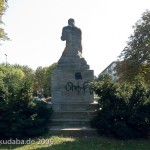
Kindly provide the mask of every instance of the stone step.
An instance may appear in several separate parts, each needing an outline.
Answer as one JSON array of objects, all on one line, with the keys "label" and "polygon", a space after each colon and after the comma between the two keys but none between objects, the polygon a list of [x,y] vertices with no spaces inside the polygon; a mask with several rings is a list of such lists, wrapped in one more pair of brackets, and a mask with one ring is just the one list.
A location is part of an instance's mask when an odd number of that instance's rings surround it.
[{"label": "stone step", "polygon": [[98,104],[96,102],[92,103],[88,103],[78,102],[68,102],[70,103],[66,102],[62,102],[60,103],[52,103],[51,106],[52,107],[54,111],[71,111],[69,110],[73,111],[76,110],[81,111],[83,111],[94,110],[92,111],[97,110]]},{"label": "stone step", "polygon": [[53,112],[52,119],[91,119],[94,114],[95,111],[86,111],[82,110],[78,111],[74,110],[75,111],[57,111]]},{"label": "stone step", "polygon": [[83,126],[90,126],[90,120],[88,119],[51,119],[52,123],[51,121],[51,126],[64,126],[68,127],[68,126],[72,127]]},{"label": "stone step", "polygon": [[97,136],[98,136],[98,134],[96,130],[96,129],[89,127],[82,126],[81,128],[81,126],[71,127],[67,126],[69,127],[57,126],[51,126],[49,130],[50,135],[65,136],[81,137]]}]

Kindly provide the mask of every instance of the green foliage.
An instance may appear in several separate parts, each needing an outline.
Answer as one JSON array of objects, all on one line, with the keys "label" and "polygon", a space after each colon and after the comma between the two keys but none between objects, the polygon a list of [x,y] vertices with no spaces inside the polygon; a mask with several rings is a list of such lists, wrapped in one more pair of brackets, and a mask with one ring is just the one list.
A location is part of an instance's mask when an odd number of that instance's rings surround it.
[{"label": "green foliage", "polygon": [[[7,7],[7,0],[0,0],[0,25],[2,25],[3,24],[2,19],[2,17]],[[6,33],[5,33],[3,28],[1,26],[0,29],[0,40],[6,40],[10,39],[8,38]]]},{"label": "green foliage", "polygon": [[41,68],[43,67],[38,67],[35,72],[35,77],[36,81],[35,90],[38,91],[41,89],[45,90],[44,91],[44,96],[46,97],[51,96],[51,75],[53,71],[56,67],[57,64],[55,63],[51,65],[52,66]]},{"label": "green foliage", "polygon": [[2,15],[5,11],[7,7],[7,0],[0,0],[0,15]]},{"label": "green foliage", "polygon": [[150,83],[150,11],[148,10],[145,12],[144,12],[141,18],[141,19],[136,22],[135,26],[133,26],[134,32],[129,38],[129,40],[127,43],[127,45],[122,52],[120,56],[120,63],[118,63],[117,67],[116,67],[118,75],[120,76],[120,81],[128,81],[130,82],[134,80],[135,76],[139,75],[143,75],[143,76],[145,80],[146,81]]},{"label": "green foliage", "polygon": [[25,75],[26,76],[27,76],[29,80],[33,81],[34,77],[34,71],[32,69],[25,65],[26,66],[22,66],[18,64],[14,64],[16,65],[12,65],[15,69],[19,69],[23,71]]},{"label": "green foliage", "polygon": [[16,94],[11,97],[9,97],[7,103],[4,99],[1,101],[0,110],[1,115],[0,118],[0,133],[1,137],[0,138],[14,138],[19,137],[17,138],[26,137],[32,137],[42,135],[42,134],[47,132],[49,127],[51,112],[52,114],[52,109],[48,108],[46,104],[41,102],[41,103],[34,104],[32,101],[32,89],[30,83],[24,82],[19,90]]},{"label": "green foliage", "polygon": [[32,102],[33,96],[32,98],[33,92],[33,84],[27,75],[20,69],[13,66],[8,66],[0,65],[0,115],[0,138],[4,138],[29,137],[37,136],[42,134],[48,131],[49,124],[50,122],[50,118],[52,111],[53,110],[49,108],[48,109],[47,104],[41,102],[37,103],[36,104]]},{"label": "green foliage", "polygon": [[24,72],[20,69],[17,69],[12,66],[10,66],[0,65],[0,79],[1,83],[0,84],[4,84],[2,85],[6,87],[4,88],[7,89],[9,93],[9,94],[13,94],[14,93],[20,88],[22,81],[25,77],[25,76]]},{"label": "green foliage", "polygon": [[137,138],[146,137],[149,135],[150,131],[150,95],[149,90],[150,90],[143,81],[142,77],[137,77],[134,83],[134,84],[125,83],[121,86],[119,86],[115,83],[111,82],[110,78],[107,77],[109,76],[105,76],[103,80],[99,82],[93,83],[93,89],[94,89],[96,93],[100,98],[98,102],[99,104],[99,108],[91,122],[93,126],[97,128],[99,133],[107,136],[112,135],[118,138],[126,139]]}]

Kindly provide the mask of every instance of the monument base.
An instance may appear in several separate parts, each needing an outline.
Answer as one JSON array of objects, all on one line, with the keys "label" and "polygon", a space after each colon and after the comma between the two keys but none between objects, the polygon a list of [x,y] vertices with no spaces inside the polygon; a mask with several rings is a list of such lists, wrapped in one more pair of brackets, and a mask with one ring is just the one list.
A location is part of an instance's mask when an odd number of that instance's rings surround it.
[{"label": "monument base", "polygon": [[77,137],[92,137],[99,136],[96,130],[96,129],[88,127],[74,127],[76,128],[72,127],[74,128],[70,127],[65,127],[54,126],[50,127],[50,135],[62,136]]},{"label": "monument base", "polygon": [[52,83],[52,107],[54,112],[52,118],[52,125],[54,126],[69,127],[79,127],[90,126],[90,120],[92,116],[95,111],[97,105],[94,101],[94,96],[93,91],[90,87],[90,82],[94,79],[94,75],[93,70],[89,70],[89,66],[84,59],[84,58],[78,56],[74,57],[70,57],[62,56],[60,59],[56,68],[53,72],[51,81]]},{"label": "monument base", "polygon": [[62,128],[67,127],[72,127],[70,128],[77,127],[90,127],[90,121],[93,115],[97,108],[97,103],[95,102],[91,103],[77,102],[62,102],[58,103],[52,103],[52,107],[54,111],[52,118],[52,126],[61,126]]}]

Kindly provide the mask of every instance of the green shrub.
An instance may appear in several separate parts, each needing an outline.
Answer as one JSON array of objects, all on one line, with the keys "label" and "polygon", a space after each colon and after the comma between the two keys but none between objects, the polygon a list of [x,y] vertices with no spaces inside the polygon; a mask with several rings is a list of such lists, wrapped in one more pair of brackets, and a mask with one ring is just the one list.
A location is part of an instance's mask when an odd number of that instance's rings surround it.
[{"label": "green shrub", "polygon": [[[4,139],[5,138],[11,138],[32,137],[41,135],[47,132],[48,130],[49,125],[50,121],[50,117],[52,113],[52,109],[48,108],[47,104],[40,102],[42,103],[36,103],[36,104],[32,102],[32,85],[29,80],[24,79],[23,81],[22,79],[22,86],[19,87],[17,92],[13,93],[9,93],[8,95],[4,94],[3,95],[0,102],[0,138]],[[1,88],[1,90],[0,88],[1,93],[5,93],[5,90]]]},{"label": "green shrub", "polygon": [[103,135],[109,136],[112,135],[118,138],[125,139],[137,138],[146,137],[149,135],[150,131],[150,100],[149,102],[150,95],[148,90],[149,90],[145,85],[141,78],[136,80],[132,85],[125,83],[124,85],[120,86],[112,82],[108,76],[105,76],[103,80],[99,82],[93,83],[93,85],[92,86],[96,93],[100,98],[98,102],[99,104],[99,109],[96,113],[94,117],[91,121],[92,126],[96,127],[99,133]]}]

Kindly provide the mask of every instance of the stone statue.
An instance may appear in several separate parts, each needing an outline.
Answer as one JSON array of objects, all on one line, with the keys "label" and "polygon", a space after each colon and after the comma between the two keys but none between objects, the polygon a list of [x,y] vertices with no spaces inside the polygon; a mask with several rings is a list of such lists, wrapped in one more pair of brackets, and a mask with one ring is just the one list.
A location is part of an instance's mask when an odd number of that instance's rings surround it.
[{"label": "stone statue", "polygon": [[[76,28],[74,19],[69,19],[68,21],[68,25],[64,27],[63,27],[62,31],[61,40],[66,42],[65,50],[64,50],[62,55],[59,60],[56,67],[53,71],[51,77],[51,102],[53,110],[53,115],[52,122],[57,126],[61,127],[60,130],[64,125],[66,126],[70,125],[74,126],[74,125],[83,127],[87,125],[87,128],[90,123],[90,121],[92,112],[94,112],[97,106],[98,105],[95,105],[93,92],[89,85],[90,82],[94,80],[94,71],[89,69],[90,68],[86,61],[82,55],[82,47],[81,43],[82,39],[82,34],[81,30],[77,27]],[[62,115],[64,111],[66,115]],[[75,114],[73,112],[80,112]]]},{"label": "stone statue", "polygon": [[82,36],[81,38],[82,34],[81,30],[77,27],[76,28],[75,23],[74,18],[73,20],[72,18],[68,20],[68,26],[63,27],[61,39],[62,41],[66,41],[66,45],[65,49],[63,53],[63,56],[68,55],[81,55],[82,51],[82,43],[81,45]]}]

